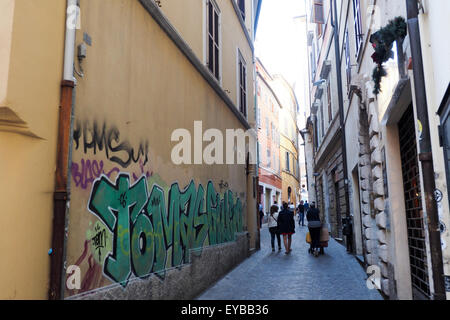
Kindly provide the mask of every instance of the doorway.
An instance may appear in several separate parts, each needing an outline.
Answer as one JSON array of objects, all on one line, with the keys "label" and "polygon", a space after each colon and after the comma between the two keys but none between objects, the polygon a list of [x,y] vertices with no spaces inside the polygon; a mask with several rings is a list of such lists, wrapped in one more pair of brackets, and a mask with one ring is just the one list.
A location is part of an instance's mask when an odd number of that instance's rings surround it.
[{"label": "doorway", "polygon": [[413,299],[430,299],[430,290],[425,237],[425,233],[420,181],[415,129],[415,123],[412,103],[402,117],[398,124],[402,170],[403,183],[407,224],[408,243],[413,294]]},{"label": "doorway", "polygon": [[360,178],[359,174],[358,165],[352,170],[353,187],[354,186],[353,190],[354,200],[353,202],[354,206],[354,239],[356,251],[357,255],[365,256],[364,230],[363,221],[363,214],[361,209],[361,205],[360,198],[361,200],[360,191],[361,193],[359,180]]}]

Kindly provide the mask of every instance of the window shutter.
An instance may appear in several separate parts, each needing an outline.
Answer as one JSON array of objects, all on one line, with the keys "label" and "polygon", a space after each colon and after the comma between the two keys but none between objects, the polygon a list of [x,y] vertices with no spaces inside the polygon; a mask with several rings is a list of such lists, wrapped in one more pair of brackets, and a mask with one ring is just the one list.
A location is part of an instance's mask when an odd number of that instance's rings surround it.
[{"label": "window shutter", "polygon": [[322,24],[326,23],[325,22],[324,15],[323,0],[314,0],[313,7],[313,23]]}]

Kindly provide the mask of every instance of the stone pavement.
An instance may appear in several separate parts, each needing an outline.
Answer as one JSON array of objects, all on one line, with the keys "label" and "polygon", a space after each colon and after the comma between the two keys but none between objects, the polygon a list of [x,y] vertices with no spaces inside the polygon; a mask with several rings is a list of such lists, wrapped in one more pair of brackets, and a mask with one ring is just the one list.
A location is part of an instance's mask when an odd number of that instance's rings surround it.
[{"label": "stone pavement", "polygon": [[276,251],[272,253],[270,243],[270,236],[266,223],[261,230],[261,249],[239,265],[213,286],[196,298],[200,300],[383,300],[382,296],[375,290],[369,290],[366,285],[366,274],[353,255],[347,254],[344,247],[331,238],[329,242],[329,247],[325,249],[325,254],[316,258],[307,252],[309,245],[305,241],[307,227],[299,227],[296,220],[296,232],[293,236],[291,254],[286,255],[282,244],[282,251]]}]

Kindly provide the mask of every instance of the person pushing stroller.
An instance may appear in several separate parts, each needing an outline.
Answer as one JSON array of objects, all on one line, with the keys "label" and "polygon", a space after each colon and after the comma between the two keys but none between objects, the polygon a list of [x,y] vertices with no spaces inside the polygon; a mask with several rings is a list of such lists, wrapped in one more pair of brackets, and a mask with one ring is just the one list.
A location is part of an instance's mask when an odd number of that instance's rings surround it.
[{"label": "person pushing stroller", "polygon": [[311,239],[310,249],[307,251],[317,257],[319,253],[323,253],[323,249],[320,243],[320,238],[322,223],[320,219],[320,214],[319,216],[320,211],[315,206],[315,202],[312,202],[309,209],[308,209],[306,217],[307,217],[309,233],[310,233]]}]

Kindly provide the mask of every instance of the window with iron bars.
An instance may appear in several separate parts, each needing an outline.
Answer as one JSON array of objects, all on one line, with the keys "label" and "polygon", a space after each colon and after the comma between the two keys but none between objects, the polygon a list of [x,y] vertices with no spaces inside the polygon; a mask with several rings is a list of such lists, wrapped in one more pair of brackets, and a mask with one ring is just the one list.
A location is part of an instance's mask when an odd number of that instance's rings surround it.
[{"label": "window with iron bars", "polygon": [[358,57],[361,49],[362,48],[363,36],[362,24],[361,15],[361,9],[360,0],[353,0],[353,13],[354,19],[355,37],[355,41],[356,49],[355,56]]}]

